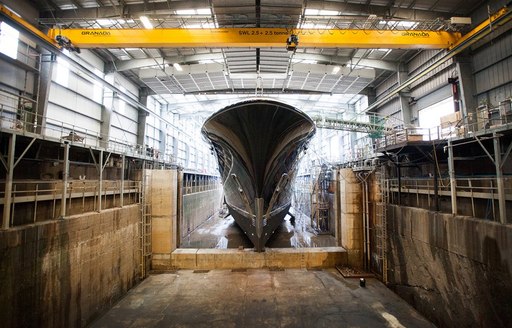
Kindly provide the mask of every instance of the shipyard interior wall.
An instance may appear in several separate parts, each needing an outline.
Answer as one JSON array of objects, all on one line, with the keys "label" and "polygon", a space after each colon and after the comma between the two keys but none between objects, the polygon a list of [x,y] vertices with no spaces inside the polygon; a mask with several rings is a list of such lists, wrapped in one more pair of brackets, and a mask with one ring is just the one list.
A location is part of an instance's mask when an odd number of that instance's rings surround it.
[{"label": "shipyard interior wall", "polygon": [[388,270],[389,286],[439,327],[508,327],[512,326],[512,226],[489,221],[433,212],[423,209],[388,205]]},{"label": "shipyard interior wall", "polygon": [[3,327],[76,327],[84,326],[110,307],[138,282],[140,263],[138,254],[140,205],[130,205],[126,207],[106,210],[99,213],[90,213],[69,217],[63,220],[54,220],[16,228],[0,232],[0,321]]}]

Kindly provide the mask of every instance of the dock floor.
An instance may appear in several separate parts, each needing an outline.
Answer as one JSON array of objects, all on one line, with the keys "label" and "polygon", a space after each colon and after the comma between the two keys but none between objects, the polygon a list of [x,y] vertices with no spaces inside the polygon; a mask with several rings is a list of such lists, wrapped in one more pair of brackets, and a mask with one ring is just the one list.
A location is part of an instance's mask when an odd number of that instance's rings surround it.
[{"label": "dock floor", "polygon": [[104,327],[256,327],[427,327],[435,327],[419,314],[412,307],[377,280],[372,278],[366,278],[366,287],[361,287],[357,278],[345,278],[335,269],[318,269],[314,270],[298,269],[273,270],[265,269],[249,269],[245,270],[180,270],[173,273],[153,274],[132,290],[117,304],[109,311],[90,326],[97,328]]}]

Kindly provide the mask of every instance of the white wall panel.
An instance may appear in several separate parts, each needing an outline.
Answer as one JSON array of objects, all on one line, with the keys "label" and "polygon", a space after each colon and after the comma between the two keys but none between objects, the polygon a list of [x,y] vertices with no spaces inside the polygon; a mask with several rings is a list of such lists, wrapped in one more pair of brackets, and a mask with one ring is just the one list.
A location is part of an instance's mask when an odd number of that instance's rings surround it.
[{"label": "white wall panel", "polygon": [[134,133],[138,132],[137,131],[137,122],[136,122],[117,112],[113,112],[111,118],[111,122],[112,126],[115,126],[127,131]]},{"label": "white wall panel", "polygon": [[110,138],[114,140],[121,141],[124,143],[131,145],[136,145],[137,141],[137,135],[123,130],[115,126],[112,126],[110,132]]},{"label": "white wall panel", "polygon": [[[68,109],[74,112],[79,112],[83,116],[89,117],[98,121],[102,120],[101,119],[101,105],[83,96],[56,83],[52,83],[49,94],[49,101],[60,106]],[[68,115],[64,113],[63,115]]]}]

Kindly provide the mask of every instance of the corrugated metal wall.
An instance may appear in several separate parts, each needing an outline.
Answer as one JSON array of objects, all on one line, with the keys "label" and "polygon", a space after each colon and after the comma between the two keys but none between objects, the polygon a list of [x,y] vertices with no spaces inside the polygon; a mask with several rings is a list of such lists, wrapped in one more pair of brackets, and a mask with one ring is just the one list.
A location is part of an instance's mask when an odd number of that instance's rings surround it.
[{"label": "corrugated metal wall", "polygon": [[489,103],[490,106],[497,106],[499,102],[511,97],[512,93],[512,34],[510,31],[494,40],[485,46],[479,48],[474,54],[472,58],[472,62],[478,103]]}]

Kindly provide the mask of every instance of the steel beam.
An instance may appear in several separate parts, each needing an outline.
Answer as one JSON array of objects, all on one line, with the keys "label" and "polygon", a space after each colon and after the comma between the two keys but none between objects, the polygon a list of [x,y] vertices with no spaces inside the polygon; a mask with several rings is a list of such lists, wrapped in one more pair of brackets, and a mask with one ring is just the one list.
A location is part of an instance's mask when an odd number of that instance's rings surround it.
[{"label": "steel beam", "polygon": [[154,48],[164,47],[183,48],[197,47],[220,48],[226,47],[233,48],[251,48],[285,47],[287,38],[292,34],[296,34],[299,39],[299,47],[306,48],[389,48],[412,49],[446,49],[456,44],[461,37],[460,33],[455,32],[414,30],[406,31],[378,30],[339,29],[331,30],[305,29],[292,30],[283,28],[226,28],[204,29],[170,29],[161,28],[157,29],[50,29],[47,36],[53,40],[59,35],[67,37],[76,47],[85,48],[122,48],[131,47]]}]

